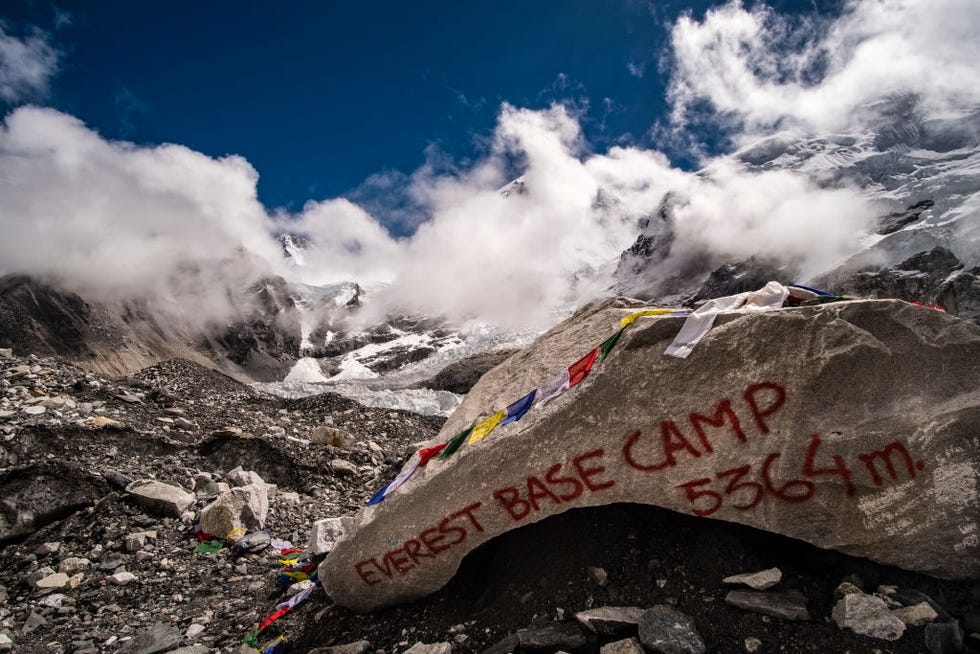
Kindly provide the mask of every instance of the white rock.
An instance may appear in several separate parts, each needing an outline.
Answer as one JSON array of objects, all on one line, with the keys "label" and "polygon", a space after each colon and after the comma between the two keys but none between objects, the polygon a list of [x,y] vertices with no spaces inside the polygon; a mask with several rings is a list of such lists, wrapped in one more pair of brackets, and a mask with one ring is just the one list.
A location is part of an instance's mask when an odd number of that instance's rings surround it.
[{"label": "white rock", "polygon": [[343,518],[334,517],[317,520],[313,525],[311,529],[307,550],[314,555],[323,554],[330,552],[336,543],[345,533]]},{"label": "white rock", "polygon": [[23,413],[30,415],[38,415],[42,414],[46,412],[46,407],[39,405],[34,405],[30,406],[26,406],[22,408]]},{"label": "white rock", "polygon": [[228,479],[233,486],[238,487],[247,486],[253,484],[265,484],[264,480],[254,471],[246,471],[236,468],[233,472],[229,472]]},{"label": "white rock", "polygon": [[202,529],[206,532],[225,539],[229,533],[239,528],[250,529],[261,529],[264,525],[268,512],[268,497],[265,485],[252,484],[247,486],[232,489],[220,495],[217,499],[202,510],[200,520]]},{"label": "white rock", "polygon": [[70,575],[72,575],[81,570],[87,569],[91,565],[91,561],[87,558],[81,557],[68,557],[60,562],[58,571]]},{"label": "white rock", "polygon": [[318,426],[312,433],[310,439],[312,443],[327,445],[344,449],[350,448],[354,443],[354,438],[350,434],[343,430],[335,427],[325,426]]},{"label": "white rock", "polygon": [[200,634],[205,631],[206,627],[204,625],[193,623],[186,629],[185,636],[189,641],[192,641]]},{"label": "white rock", "polygon": [[876,596],[860,594],[849,594],[841,598],[833,608],[832,616],[837,625],[842,628],[848,628],[858,634],[885,640],[896,640],[904,634],[906,626],[904,622],[890,612],[888,607],[882,599]]},{"label": "white rock", "polygon": [[13,354],[11,348],[0,348],[0,358],[12,358]]},{"label": "white rock", "polygon": [[353,476],[357,474],[358,470],[356,465],[344,459],[336,458],[331,461],[330,465],[336,473],[337,475],[348,476]]},{"label": "white rock", "polygon": [[[0,633],[0,652],[5,652],[12,651],[14,643],[9,636],[3,633]],[[6,351],[9,352],[9,350]]]},{"label": "white rock", "polygon": [[37,580],[34,584],[34,588],[41,592],[48,592],[63,588],[68,585],[69,579],[68,575],[61,573],[55,573]]}]

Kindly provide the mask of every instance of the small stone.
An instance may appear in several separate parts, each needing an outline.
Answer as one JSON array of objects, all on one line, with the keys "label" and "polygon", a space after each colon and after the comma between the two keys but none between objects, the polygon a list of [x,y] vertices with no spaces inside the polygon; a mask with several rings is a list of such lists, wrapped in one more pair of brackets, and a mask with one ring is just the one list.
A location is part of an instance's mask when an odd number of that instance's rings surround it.
[{"label": "small stone", "polygon": [[862,594],[848,594],[839,600],[832,610],[832,617],[839,628],[848,628],[858,634],[885,640],[897,640],[905,633],[905,623],[890,612],[886,603],[879,597]]},{"label": "small stone", "polygon": [[590,580],[597,585],[604,588],[608,583],[608,574],[605,569],[598,567],[590,567],[592,566],[586,568],[587,574]]},{"label": "small stone", "polygon": [[45,413],[47,409],[43,406],[39,405],[33,405],[29,406],[22,407],[22,412],[29,415],[39,415]]},{"label": "small stone", "polygon": [[835,589],[834,594],[835,599],[840,599],[849,594],[856,594],[861,595],[866,594],[859,587],[852,583],[847,581],[844,581]]},{"label": "small stone", "polygon": [[125,586],[132,582],[137,581],[138,577],[132,573],[124,570],[107,577],[108,581],[116,585]]},{"label": "small stone", "polygon": [[357,467],[352,463],[343,459],[337,458],[330,462],[331,467],[338,476],[353,476],[357,474]]},{"label": "small stone", "polygon": [[637,625],[644,609],[637,607],[614,607],[610,606],[586,610],[575,614],[576,620],[600,636],[609,637],[625,636],[637,633]]},{"label": "small stone", "polygon": [[60,608],[66,597],[64,594],[57,593],[49,595],[41,600],[39,604],[48,608]]},{"label": "small stone", "polygon": [[122,423],[104,416],[95,416],[90,419],[89,422],[93,427],[100,429],[122,428]]},{"label": "small stone", "polygon": [[12,349],[10,348],[0,348],[0,358],[12,358],[13,354]]},{"label": "small stone", "polygon": [[744,641],[744,647],[745,651],[749,654],[754,654],[761,651],[762,647],[762,643],[761,640],[755,637],[747,637]]},{"label": "small stone", "polygon": [[13,650],[14,643],[10,637],[6,634],[0,632],[0,652],[7,652]]},{"label": "small stone", "polygon": [[964,633],[958,621],[935,623],[926,624],[924,636],[925,644],[931,654],[958,654],[964,651]]},{"label": "small stone", "polygon": [[670,606],[664,605],[657,605],[642,614],[638,624],[639,639],[643,645],[651,651],[663,654],[705,654],[706,646],[693,621],[689,616]]},{"label": "small stone", "polygon": [[742,584],[759,591],[765,590],[774,586],[780,582],[782,578],[782,571],[778,568],[774,567],[769,569],[757,572],[739,574],[727,577],[723,579],[723,583],[730,584]]},{"label": "small stone", "polygon": [[271,534],[267,531],[264,530],[251,532],[245,535],[234,543],[234,547],[238,551],[260,552],[268,548],[271,542]]},{"label": "small stone", "polygon": [[60,548],[61,544],[60,542],[47,542],[49,543],[44,543],[38,547],[35,552],[38,556],[42,556],[58,552]]},{"label": "small stone", "polygon": [[142,549],[146,543],[147,535],[141,531],[136,533],[130,534],[125,538],[125,549],[129,552],[135,552]]},{"label": "small stone", "polygon": [[562,649],[569,651],[579,650],[585,647],[589,642],[589,636],[577,622],[565,622],[548,624],[541,626],[534,626],[518,630],[516,634],[521,647],[527,649],[547,649],[551,650]]},{"label": "small stone", "polygon": [[32,611],[24,623],[21,629],[21,634],[29,634],[41,627],[47,624],[47,620],[41,615],[33,611]]},{"label": "small stone", "polygon": [[27,575],[25,580],[28,585],[34,588],[37,581],[54,574],[55,570],[47,566],[41,568],[33,571]]},{"label": "small stone", "polygon": [[632,637],[630,638],[612,642],[600,647],[599,654],[645,654],[643,647],[637,638]]},{"label": "small stone", "polygon": [[443,642],[432,644],[426,644],[418,641],[417,643],[404,652],[404,654],[451,654],[452,650],[451,643]]},{"label": "small stone", "polygon": [[68,575],[61,573],[54,573],[38,580],[34,583],[34,588],[39,592],[45,593],[63,588],[68,585],[69,579]]},{"label": "small stone", "polygon": [[919,627],[935,620],[939,617],[937,613],[928,602],[922,602],[912,606],[893,609],[890,612],[897,617],[908,626]]},{"label": "small stone", "polygon": [[307,549],[310,553],[315,555],[324,554],[330,552],[336,544],[343,536],[345,532],[343,519],[335,517],[317,520],[312,526],[310,533]]},{"label": "small stone", "polygon": [[125,654],[157,654],[175,649],[180,644],[181,634],[176,627],[163,623],[157,623],[128,642],[120,651]]},{"label": "small stone", "polygon": [[195,623],[192,623],[185,632],[185,638],[190,641],[192,641],[199,635],[205,631],[206,627],[203,625]]},{"label": "small stone", "polygon": [[810,620],[804,596],[798,591],[781,592],[739,591],[735,590],[728,593],[725,598],[725,602],[738,608],[788,620]]},{"label": "small stone", "polygon": [[126,403],[133,404],[142,403],[142,400],[140,398],[128,393],[122,393],[114,395],[114,397]]}]

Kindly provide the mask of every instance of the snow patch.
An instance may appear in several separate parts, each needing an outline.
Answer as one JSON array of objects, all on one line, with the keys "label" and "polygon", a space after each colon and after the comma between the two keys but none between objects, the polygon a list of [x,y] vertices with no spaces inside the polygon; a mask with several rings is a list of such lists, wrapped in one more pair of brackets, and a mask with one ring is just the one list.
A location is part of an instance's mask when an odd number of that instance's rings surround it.
[{"label": "snow patch", "polygon": [[317,359],[310,357],[305,357],[298,360],[285,378],[283,383],[319,383],[326,382],[327,378],[323,374]]}]

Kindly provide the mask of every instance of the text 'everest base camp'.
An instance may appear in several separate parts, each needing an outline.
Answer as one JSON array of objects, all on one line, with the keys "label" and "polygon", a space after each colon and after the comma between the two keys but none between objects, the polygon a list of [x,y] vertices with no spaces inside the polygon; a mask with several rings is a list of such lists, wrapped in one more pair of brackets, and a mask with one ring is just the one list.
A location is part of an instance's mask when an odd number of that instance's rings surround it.
[{"label": "text 'everest base camp'", "polygon": [[[946,579],[980,577],[978,481],[980,405],[980,328],[943,312],[894,300],[846,302],[759,312],[720,314],[709,334],[684,359],[663,354],[688,318],[677,316],[642,316],[624,331],[614,349],[576,387],[514,423],[497,427],[490,438],[467,446],[445,461],[433,458],[379,504],[362,509],[346,526],[346,534],[318,568],[325,590],[337,603],[358,611],[371,611],[424,596],[447,584],[466,554],[497,535],[570,509],[623,502],[649,504],[706,517],[742,523],[857,556]],[[623,318],[637,311],[635,302],[619,299],[589,306],[486,374],[474,387],[431,445],[442,443],[493,408],[512,403],[566,361],[573,361],[610,336]]]}]

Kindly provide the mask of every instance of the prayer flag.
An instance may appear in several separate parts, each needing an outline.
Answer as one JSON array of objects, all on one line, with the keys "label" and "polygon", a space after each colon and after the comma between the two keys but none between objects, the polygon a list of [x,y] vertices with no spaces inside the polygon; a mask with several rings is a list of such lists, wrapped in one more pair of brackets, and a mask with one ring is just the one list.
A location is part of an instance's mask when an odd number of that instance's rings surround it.
[{"label": "prayer flag", "polygon": [[390,484],[387,484],[381,488],[375,495],[370,498],[366,504],[368,506],[374,505],[380,503],[384,499],[387,489]]},{"label": "prayer flag", "polygon": [[505,417],[506,409],[503,409],[480,422],[475,425],[468,441],[468,444],[473,444],[480,441],[488,435],[501,421]]},{"label": "prayer flag", "polygon": [[605,359],[616,344],[626,328],[623,327],[614,334],[603,342],[599,347],[600,357],[600,361]]},{"label": "prayer flag", "polygon": [[419,466],[418,460],[409,465],[406,465],[395,479],[389,484],[384,493],[384,498],[390,495],[402,485],[412,476]]},{"label": "prayer flag", "polygon": [[444,460],[456,452],[463,444],[474,428],[470,427],[448,441],[446,447],[442,452],[440,456],[440,460]]},{"label": "prayer flag", "polygon": [[519,400],[510,405],[506,409],[506,417],[501,423],[502,426],[519,420],[529,411],[533,404],[537,389],[535,389]]},{"label": "prayer flag", "polygon": [[568,386],[569,388],[579,383],[585,378],[592,368],[599,353],[599,349],[595,347],[591,352],[571,366],[568,371],[569,379]]},{"label": "prayer flag", "polygon": [[440,453],[443,449],[447,447],[448,443],[442,443],[442,444],[426,448],[419,451],[420,458],[419,467],[423,467],[433,458]]},{"label": "prayer flag", "polygon": [[569,387],[569,370],[565,369],[554,377],[544,383],[538,390],[539,391],[535,402],[535,406],[544,406],[550,401],[564,393]]},{"label": "prayer flag", "polygon": [[675,312],[675,309],[650,309],[631,314],[623,318],[620,322],[620,326],[624,328],[635,322],[638,318],[646,316],[654,316],[670,314]]},{"label": "prayer flag", "polygon": [[287,608],[279,609],[268,615],[259,625],[259,631],[262,631],[289,611],[288,607]]}]

